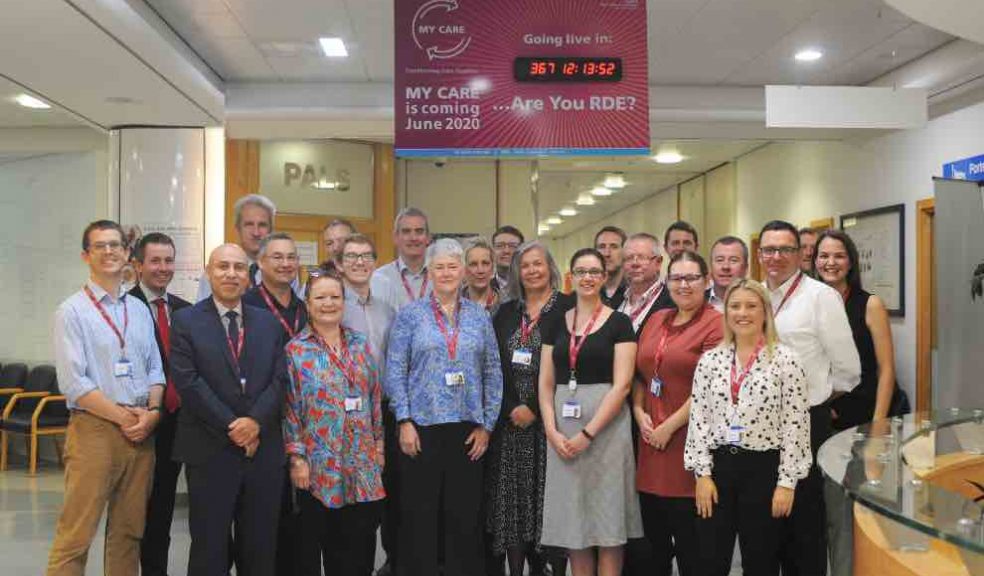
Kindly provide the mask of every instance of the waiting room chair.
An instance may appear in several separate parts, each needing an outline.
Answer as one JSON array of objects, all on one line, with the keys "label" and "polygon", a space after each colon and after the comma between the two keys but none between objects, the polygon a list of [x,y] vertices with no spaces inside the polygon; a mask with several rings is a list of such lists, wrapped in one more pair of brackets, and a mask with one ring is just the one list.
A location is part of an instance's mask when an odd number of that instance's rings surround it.
[{"label": "waiting room chair", "polygon": [[[40,436],[62,435],[66,433],[69,420],[69,413],[64,396],[59,394],[55,367],[48,365],[40,365],[31,370],[24,386],[24,391],[13,394],[5,408],[0,423],[0,471],[6,470],[8,450],[8,434],[19,434],[29,436],[29,474],[36,474],[38,455],[38,440]],[[55,445],[59,463],[61,463],[61,449],[55,438]]]},{"label": "waiting room chair", "polygon": [[18,392],[23,392],[23,387],[28,375],[28,369],[26,364],[22,363],[10,363],[3,366],[0,370],[0,412],[2,412],[12,395]]}]

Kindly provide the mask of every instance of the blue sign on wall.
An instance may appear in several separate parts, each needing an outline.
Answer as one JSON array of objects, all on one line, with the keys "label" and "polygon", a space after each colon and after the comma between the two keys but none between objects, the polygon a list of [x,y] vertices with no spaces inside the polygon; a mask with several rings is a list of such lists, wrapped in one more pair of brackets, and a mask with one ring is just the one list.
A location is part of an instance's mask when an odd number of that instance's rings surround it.
[{"label": "blue sign on wall", "polygon": [[984,155],[980,155],[973,157],[964,159],[944,164],[943,169],[943,178],[973,181],[984,181]]}]

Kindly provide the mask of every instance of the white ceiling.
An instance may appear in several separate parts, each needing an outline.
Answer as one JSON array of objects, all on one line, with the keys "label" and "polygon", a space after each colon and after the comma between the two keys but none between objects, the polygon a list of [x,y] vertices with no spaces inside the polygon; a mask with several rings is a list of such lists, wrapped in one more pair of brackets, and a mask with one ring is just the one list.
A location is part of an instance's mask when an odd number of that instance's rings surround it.
[{"label": "white ceiling", "polygon": [[84,126],[85,123],[68,113],[55,106],[46,110],[30,109],[17,104],[14,100],[18,95],[26,93],[31,94],[25,88],[12,82],[6,78],[0,75],[0,128],[58,128]]},{"label": "white ceiling", "polygon": [[[863,84],[949,41],[952,37],[909,19],[880,0],[648,0],[650,84],[665,85]],[[393,82],[393,0],[145,0],[226,82]],[[326,59],[318,51],[317,38],[337,35],[345,40],[351,56],[346,59]],[[821,61],[805,65],[794,62],[791,56],[804,46],[818,46],[827,54]]]}]

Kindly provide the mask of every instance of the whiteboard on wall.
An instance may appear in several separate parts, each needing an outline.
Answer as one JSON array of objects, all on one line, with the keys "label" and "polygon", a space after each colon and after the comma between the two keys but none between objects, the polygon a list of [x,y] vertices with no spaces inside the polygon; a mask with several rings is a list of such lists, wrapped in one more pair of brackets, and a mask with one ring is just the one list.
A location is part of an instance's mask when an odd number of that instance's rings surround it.
[{"label": "whiteboard on wall", "polygon": [[204,207],[205,195],[204,130],[195,128],[185,129],[132,128],[113,132],[113,159],[117,162],[112,181],[119,203],[119,221],[124,227],[136,226],[142,234],[157,232],[166,234],[174,240],[176,250],[175,275],[168,291],[192,302],[196,300],[198,283],[204,269]]}]

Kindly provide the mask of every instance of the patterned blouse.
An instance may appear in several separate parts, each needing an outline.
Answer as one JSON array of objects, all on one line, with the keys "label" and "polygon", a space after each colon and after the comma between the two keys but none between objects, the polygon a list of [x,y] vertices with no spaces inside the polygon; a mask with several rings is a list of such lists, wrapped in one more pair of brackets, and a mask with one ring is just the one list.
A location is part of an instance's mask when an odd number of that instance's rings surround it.
[{"label": "patterned blouse", "polygon": [[[284,424],[284,437],[287,454],[305,457],[310,466],[310,492],[329,509],[356,503],[378,500],[385,496],[381,478],[381,468],[376,459],[383,442],[381,403],[381,386],[376,365],[364,334],[343,328],[344,343],[351,359],[352,382],[331,358],[314,332],[308,326],[287,344],[286,353],[290,378]],[[346,412],[347,398],[350,408],[357,408]]]},{"label": "patterned blouse", "polygon": [[798,480],[806,477],[812,463],[810,447],[810,425],[806,392],[806,378],[800,362],[790,348],[777,343],[771,355],[766,348],[761,352],[741,386],[737,406],[731,402],[731,370],[734,359],[734,344],[729,344],[709,350],[701,357],[694,375],[691,412],[684,457],[685,468],[700,476],[711,475],[713,464],[712,450],[728,445],[727,434],[730,425],[742,425],[740,447],[752,451],[780,450],[778,485],[793,489]]},{"label": "patterned blouse", "polygon": [[[479,304],[460,298],[459,330],[455,362],[451,361],[446,340],[436,321],[432,297],[419,299],[401,308],[391,330],[387,353],[385,391],[397,420],[411,419],[415,424],[424,426],[460,422],[470,422],[482,425],[490,432],[494,429],[500,410],[503,382],[497,342],[489,315]],[[463,373],[463,384],[447,377]],[[450,337],[451,325],[445,324]]]}]

